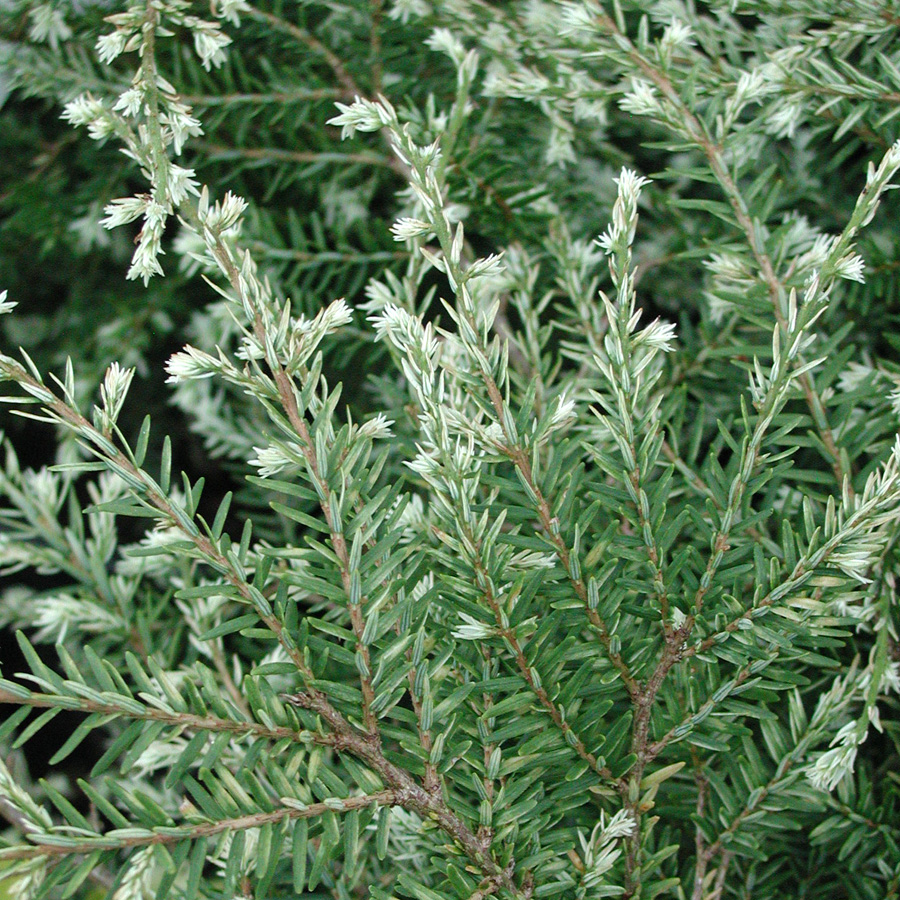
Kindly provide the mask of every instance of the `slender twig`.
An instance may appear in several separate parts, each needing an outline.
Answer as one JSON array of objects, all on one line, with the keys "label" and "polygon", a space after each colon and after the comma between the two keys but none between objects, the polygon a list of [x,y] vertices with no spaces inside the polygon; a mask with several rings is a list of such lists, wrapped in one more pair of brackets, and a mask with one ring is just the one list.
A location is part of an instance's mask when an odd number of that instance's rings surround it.
[{"label": "slender twig", "polygon": [[313,164],[322,163],[343,166],[351,164],[389,168],[399,174],[403,174],[396,162],[391,158],[368,153],[348,153],[332,151],[297,151],[271,147],[231,147],[215,143],[198,141],[194,146],[220,159],[241,159],[256,160],[273,164],[283,162],[303,164]]},{"label": "slender twig", "polygon": [[315,266],[336,263],[343,265],[369,265],[373,263],[384,263],[404,260],[409,258],[409,252],[404,250],[388,250],[367,252],[343,251],[305,251],[290,247],[277,247],[262,241],[248,241],[246,245],[251,251],[272,259],[293,261],[301,264],[300,268],[311,268]]},{"label": "slender twig", "polygon": [[35,708],[58,708],[78,711],[85,714],[108,715],[140,721],[161,722],[179,729],[188,729],[194,731],[227,732],[239,737],[266,738],[275,741],[287,739],[299,743],[314,743],[331,746],[334,742],[332,736],[310,731],[297,731],[288,727],[268,726],[252,721],[243,722],[209,715],[202,716],[185,712],[169,711],[142,704],[143,709],[139,710],[131,705],[98,702],[89,698],[66,695],[54,695],[32,692],[27,696],[0,688],[0,703],[26,705]]},{"label": "slender twig", "polygon": [[725,881],[733,855],[730,851],[723,851],[720,862],[716,872],[713,891],[709,896],[708,900],[720,900],[724,887]]},{"label": "slender twig", "polygon": [[705,809],[709,785],[702,768],[702,763],[695,749],[691,747],[691,755],[694,765],[694,778],[697,788],[695,839],[696,866],[694,876],[694,886],[691,900],[702,900],[703,884],[705,880],[708,860],[705,854],[705,839],[700,826]]},{"label": "slender twig", "polygon": [[383,0],[370,0],[369,4],[370,10],[370,42],[371,76],[373,89],[377,96],[382,91],[382,64],[383,66],[381,32],[383,12]]},{"label": "slender twig", "polygon": [[100,835],[96,838],[60,843],[50,842],[55,835],[45,835],[32,831],[26,836],[38,846],[18,846],[0,849],[0,860],[89,854],[101,850],[119,850],[158,845],[174,844],[187,840],[196,840],[224,833],[252,829],[286,821],[316,817],[331,812],[348,812],[374,805],[389,806],[396,804],[396,794],[389,789],[377,793],[311,804],[303,808],[285,806],[269,812],[263,812],[211,822],[168,827],[163,832],[147,828],[148,834],[124,836]]},{"label": "slender twig", "polygon": [[281,105],[295,102],[342,98],[348,98],[347,94],[332,88],[322,88],[320,89],[300,89],[289,91],[277,91],[262,93],[234,93],[217,95],[199,94],[195,95],[187,94],[181,94],[182,101],[189,104],[205,107],[237,105],[242,104],[276,104]]}]

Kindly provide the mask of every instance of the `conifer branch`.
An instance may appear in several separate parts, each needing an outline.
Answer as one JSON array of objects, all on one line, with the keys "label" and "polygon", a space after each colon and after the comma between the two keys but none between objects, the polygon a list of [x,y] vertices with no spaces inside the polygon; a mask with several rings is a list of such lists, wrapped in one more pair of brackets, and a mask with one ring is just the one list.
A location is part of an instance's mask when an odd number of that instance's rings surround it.
[{"label": "conifer branch", "polygon": [[[2,199],[0,337],[27,347],[0,367],[26,428],[8,427],[0,475],[0,629],[15,630],[26,665],[0,683],[9,718],[0,726],[0,814],[19,835],[0,854],[6,893],[29,900],[60,892],[86,900],[92,879],[121,900],[159,896],[393,895],[428,900],[527,900],[809,894],[849,877],[866,897],[897,893],[895,746],[869,733],[896,731],[898,550],[900,373],[888,354],[898,252],[890,215],[875,216],[900,168],[890,100],[900,95],[895,17],[854,0],[838,15],[815,0],[788,12],[762,0],[641,10],[596,1],[427,4],[418,0],[110,0],[104,5],[24,0],[0,11],[0,125],[11,160]],[[29,781],[31,741],[50,743],[51,724],[65,732],[46,780]],[[176,406],[162,405],[145,373],[188,334],[192,342],[165,363]],[[34,111],[36,102],[89,134],[74,144]],[[343,153],[336,138],[373,133],[380,144]],[[54,453],[29,431],[40,423],[58,431]],[[136,238],[122,292],[122,231]],[[190,470],[171,483],[172,443],[169,434]],[[204,307],[190,281],[198,272],[213,291]],[[641,166],[666,173],[644,195]],[[613,288],[601,292],[605,255]],[[62,285],[56,309],[41,300]]]},{"label": "conifer branch", "polygon": [[395,792],[385,790],[373,794],[326,801],[302,807],[291,806],[218,821],[168,827],[155,831],[151,829],[128,829],[128,835],[117,835],[115,831],[88,839],[81,839],[47,833],[27,835],[38,845],[33,847],[19,846],[0,848],[0,860],[16,860],[90,854],[98,851],[117,851],[159,845],[167,845],[196,840],[298,819],[314,818],[330,812],[350,812],[372,806],[391,806],[396,802]]},{"label": "conifer branch", "polygon": [[[758,225],[753,219],[741,192],[731,176],[720,146],[716,144],[701,121],[685,104],[669,78],[646,55],[641,53],[611,18],[602,13],[598,18],[598,24],[622,44],[640,72],[653,82],[677,113],[681,129],[706,156],[711,170],[726,196],[735,216],[736,221],[745,236],[766,286],[777,323],[782,330],[787,329],[786,306],[786,289],[777,275],[771,259],[762,242]],[[810,375],[804,371],[797,377],[817,430],[830,461],[836,481],[842,489],[845,481],[852,482],[852,473],[838,447],[820,396]],[[796,363],[801,369],[805,364],[804,357],[798,357]]]}]

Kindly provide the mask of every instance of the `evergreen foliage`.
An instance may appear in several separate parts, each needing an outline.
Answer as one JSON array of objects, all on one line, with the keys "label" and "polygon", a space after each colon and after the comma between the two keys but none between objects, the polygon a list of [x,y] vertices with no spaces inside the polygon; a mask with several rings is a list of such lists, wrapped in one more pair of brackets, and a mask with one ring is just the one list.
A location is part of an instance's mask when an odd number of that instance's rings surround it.
[{"label": "evergreen foliage", "polygon": [[[28,672],[3,670],[0,778],[0,883],[12,896],[127,900],[307,896],[481,900],[492,898],[880,898],[900,896],[897,597],[900,472],[896,199],[888,192],[900,166],[900,15],[893,0],[520,1],[10,0],[0,5],[3,142],[18,159],[45,142],[33,169],[10,167],[1,235],[5,402],[59,440],[54,466],[30,469],[10,418],[0,485],[0,624],[16,629]],[[29,779],[22,749],[64,711],[79,715],[52,765],[94,743],[101,748],[88,778]],[[210,500],[202,468],[177,455],[185,426],[235,474],[235,489]],[[153,381],[142,380],[163,353],[176,407],[150,428]]]}]

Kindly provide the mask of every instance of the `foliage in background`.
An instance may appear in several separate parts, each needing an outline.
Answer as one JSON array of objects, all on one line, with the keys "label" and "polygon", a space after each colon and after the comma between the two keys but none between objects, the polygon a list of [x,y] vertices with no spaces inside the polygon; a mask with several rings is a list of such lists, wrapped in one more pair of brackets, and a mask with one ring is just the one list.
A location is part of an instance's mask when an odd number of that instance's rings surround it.
[{"label": "foliage in background", "polygon": [[[896,897],[900,891],[896,611],[900,477],[896,200],[887,192],[899,168],[900,19],[892,2],[425,2],[8,0],[0,4],[1,304],[7,401],[59,440],[55,467],[30,469],[24,433],[10,416],[0,491],[1,623],[16,629],[29,672],[4,671],[0,812],[9,824],[0,853],[4,887],[13,897],[186,897],[560,898]],[[64,710],[81,714],[52,763],[99,744],[91,776],[30,782],[21,749]],[[202,492],[218,458],[233,473],[235,492]],[[160,373],[168,375],[175,409],[160,404]],[[207,454],[177,438],[189,426]]]}]

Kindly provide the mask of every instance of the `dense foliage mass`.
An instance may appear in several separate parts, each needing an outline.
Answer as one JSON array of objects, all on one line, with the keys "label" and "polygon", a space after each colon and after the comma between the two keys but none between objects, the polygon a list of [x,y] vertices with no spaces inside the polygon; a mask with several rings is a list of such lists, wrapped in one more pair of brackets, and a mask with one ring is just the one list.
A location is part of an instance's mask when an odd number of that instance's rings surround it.
[{"label": "dense foliage mass", "polygon": [[[594,0],[487,3],[474,0],[6,0],[0,4],[0,337],[0,371],[10,408],[0,482],[0,623],[16,633],[24,664],[2,663],[0,888],[10,896],[128,900],[303,896],[432,900],[503,898],[872,898],[900,895],[897,595],[900,474],[896,199],[888,191],[900,167],[900,16],[893,0]],[[28,752],[52,721],[67,723],[47,779],[31,779]]]}]

